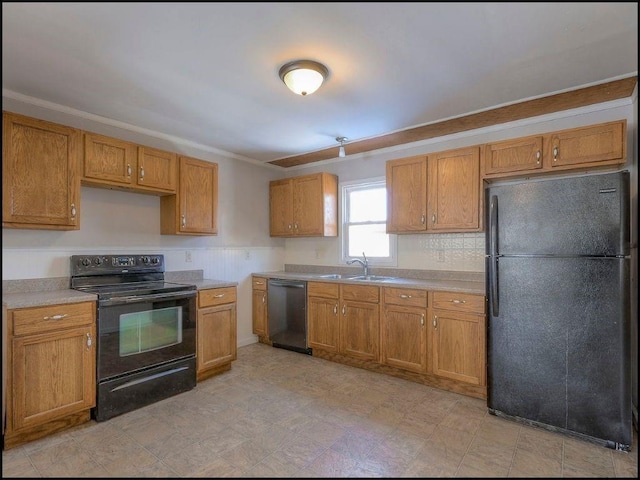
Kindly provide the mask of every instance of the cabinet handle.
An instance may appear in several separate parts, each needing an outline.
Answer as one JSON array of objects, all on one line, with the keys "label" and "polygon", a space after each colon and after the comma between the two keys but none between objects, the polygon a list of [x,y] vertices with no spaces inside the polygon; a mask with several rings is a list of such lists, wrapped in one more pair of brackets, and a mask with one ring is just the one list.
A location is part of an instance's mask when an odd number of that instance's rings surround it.
[{"label": "cabinet handle", "polygon": [[145,174],[144,169],[144,168],[142,165],[140,168],[140,178],[141,180],[144,179]]},{"label": "cabinet handle", "polygon": [[425,325],[425,316],[423,313],[421,316],[421,326],[424,327]]},{"label": "cabinet handle", "polygon": [[437,329],[437,323],[438,317],[436,316],[434,316],[433,323],[434,328]]},{"label": "cabinet handle", "polygon": [[433,224],[437,223],[436,222],[436,216],[434,213],[431,218]]},{"label": "cabinet handle", "polygon": [[89,332],[86,334],[87,338],[87,348],[90,349],[92,345],[92,338]]},{"label": "cabinet handle", "polygon": [[540,164],[541,152],[539,149],[536,154],[536,161],[537,159],[536,163],[539,164]]},{"label": "cabinet handle", "polygon": [[60,320],[65,318],[68,317],[68,314],[55,314],[57,315],[50,316],[46,316],[42,319],[47,320]]},{"label": "cabinet handle", "polygon": [[421,216],[421,222],[423,225],[426,221],[426,216],[427,215],[423,214]]},{"label": "cabinet handle", "polygon": [[218,294],[214,295],[214,298],[220,298],[224,297],[225,294]]},{"label": "cabinet handle", "polygon": [[553,156],[554,156],[553,160],[554,162],[557,161],[559,154],[559,149],[556,145],[553,150]]},{"label": "cabinet handle", "polygon": [[346,305],[343,305],[342,312],[343,316],[346,315]]},{"label": "cabinet handle", "polygon": [[131,177],[130,176],[132,175],[132,169],[130,164],[127,164],[127,176]]},{"label": "cabinet handle", "polygon": [[288,230],[292,230],[292,224],[288,224]]},{"label": "cabinet handle", "polygon": [[297,223],[294,223],[294,229],[297,230],[298,230],[299,227]]},{"label": "cabinet handle", "polygon": [[262,301],[263,304],[267,303],[266,302],[266,294],[267,293],[263,294]]},{"label": "cabinet handle", "polygon": [[255,284],[256,285],[264,285],[264,282],[260,281],[256,281]]},{"label": "cabinet handle", "polygon": [[408,298],[412,298],[412,296],[411,295],[401,294],[400,293],[400,298],[406,299]]},{"label": "cabinet handle", "polygon": [[464,304],[467,302],[464,300],[452,299],[451,302],[455,304]]},{"label": "cabinet handle", "polygon": [[182,227],[186,227],[186,217],[183,213],[183,215],[181,215],[181,225]]},{"label": "cabinet handle", "polygon": [[76,210],[75,203],[72,203],[71,206],[71,211],[70,209],[71,214],[71,218],[74,219],[75,219],[76,215]]},{"label": "cabinet handle", "polygon": [[337,316],[338,310],[338,304],[336,303],[333,310],[335,316],[336,314]]}]

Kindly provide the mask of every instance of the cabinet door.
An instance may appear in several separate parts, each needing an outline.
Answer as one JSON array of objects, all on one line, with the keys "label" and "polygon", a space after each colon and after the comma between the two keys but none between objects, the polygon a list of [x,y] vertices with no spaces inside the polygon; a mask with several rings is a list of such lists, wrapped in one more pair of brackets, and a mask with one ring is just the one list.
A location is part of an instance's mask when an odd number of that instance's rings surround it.
[{"label": "cabinet door", "polygon": [[198,375],[203,371],[229,363],[237,358],[237,348],[236,303],[232,303],[198,310],[197,337],[197,369]]},{"label": "cabinet door", "polygon": [[557,169],[570,168],[574,166],[588,166],[613,165],[625,163],[626,159],[626,120],[606,123],[588,127],[566,130],[554,133],[548,137],[547,154],[551,169]]},{"label": "cabinet door", "polygon": [[437,375],[476,385],[486,385],[485,319],[484,315],[467,314],[441,310],[434,310],[432,322],[433,326],[433,373]]},{"label": "cabinet door", "polygon": [[306,176],[298,177],[293,180],[294,233],[298,236],[323,236],[323,195],[321,175],[308,175]]},{"label": "cabinet door", "polygon": [[386,162],[387,206],[387,233],[422,232],[426,230],[427,182],[427,157],[420,156]]},{"label": "cabinet door", "polygon": [[270,236],[292,236],[294,231],[293,228],[293,191],[291,179],[285,179],[270,182]]},{"label": "cabinet door", "polygon": [[379,304],[350,301],[343,301],[340,314],[341,315],[340,326],[340,352],[355,358],[366,360],[379,361]]},{"label": "cabinet door", "polygon": [[179,183],[177,195],[163,195],[160,200],[161,210],[161,234],[178,235],[217,235],[218,175],[218,168],[217,164],[182,156],[179,159]]},{"label": "cabinet door", "polygon": [[154,191],[175,194],[177,187],[178,166],[177,157],[175,153],[139,146],[138,149],[138,156],[136,182],[140,186]]},{"label": "cabinet door", "polygon": [[89,184],[97,182],[104,185],[105,181],[109,184],[113,183],[125,186],[133,186],[135,179],[137,148],[135,144],[112,138],[91,133],[84,133],[84,147],[83,180]]},{"label": "cabinet door", "polygon": [[79,210],[81,143],[82,135],[80,130],[15,114],[3,112],[3,227],[63,230],[79,230]]},{"label": "cabinet door", "polygon": [[13,338],[12,344],[12,429],[37,426],[51,420],[92,408],[95,404],[95,351],[93,345],[96,331],[92,325],[83,327]]},{"label": "cabinet door", "polygon": [[338,299],[333,299],[309,296],[308,299],[308,346],[312,348],[316,348],[331,352],[338,353],[339,330]]},{"label": "cabinet door", "polygon": [[543,166],[543,136],[533,136],[531,137],[520,138],[502,142],[492,143],[485,145],[485,154],[484,175],[491,175],[520,172],[518,173],[540,170]]},{"label": "cabinet door", "polygon": [[254,289],[252,297],[252,311],[253,333],[260,336],[267,336],[267,311],[268,313],[267,304],[268,301],[267,296],[267,291],[262,289]]},{"label": "cabinet door", "polygon": [[429,177],[427,219],[428,225],[427,230],[434,231],[480,231],[480,168],[479,147],[472,147],[433,154],[429,156],[428,173]]},{"label": "cabinet door", "polygon": [[387,305],[384,309],[382,320],[382,363],[418,373],[425,373],[427,366],[427,348],[426,343],[427,339],[426,320],[426,310],[421,308]]}]

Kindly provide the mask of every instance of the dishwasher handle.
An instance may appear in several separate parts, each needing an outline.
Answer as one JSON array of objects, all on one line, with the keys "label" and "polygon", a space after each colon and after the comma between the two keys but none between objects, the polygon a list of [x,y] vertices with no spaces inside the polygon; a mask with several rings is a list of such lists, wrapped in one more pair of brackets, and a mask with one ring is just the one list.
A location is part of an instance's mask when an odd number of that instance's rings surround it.
[{"label": "dishwasher handle", "polygon": [[268,281],[269,285],[278,286],[289,288],[305,288],[307,283],[298,281],[279,280],[270,280]]}]

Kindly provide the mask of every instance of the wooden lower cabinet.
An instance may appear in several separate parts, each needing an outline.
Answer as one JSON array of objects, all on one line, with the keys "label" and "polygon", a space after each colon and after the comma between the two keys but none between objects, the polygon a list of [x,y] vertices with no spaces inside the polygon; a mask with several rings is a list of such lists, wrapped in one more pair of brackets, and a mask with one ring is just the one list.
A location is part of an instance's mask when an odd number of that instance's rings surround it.
[{"label": "wooden lower cabinet", "polygon": [[340,319],[339,314],[339,285],[334,283],[308,282],[307,285],[308,306],[307,325],[308,347],[319,349],[334,353],[338,353],[339,349],[339,337],[340,327],[339,323]]},{"label": "wooden lower cabinet", "polygon": [[228,370],[231,366],[231,362],[237,359],[237,297],[236,286],[199,290],[198,295],[197,331],[197,347],[196,358],[197,380],[200,381],[218,373]]},{"label": "wooden lower cabinet", "polygon": [[252,279],[252,319],[253,333],[261,337],[268,337],[267,325],[268,302],[267,293],[267,278],[254,276]]},{"label": "wooden lower cabinet", "polygon": [[96,405],[96,352],[95,348],[96,308],[94,301],[69,304],[7,310],[8,347],[7,390],[6,395],[7,407],[6,430],[4,436],[4,448],[12,448],[90,420],[90,409]]},{"label": "wooden lower cabinet", "polygon": [[474,295],[451,292],[431,292],[432,314],[432,356],[433,374],[470,384],[482,386],[486,386],[486,330],[485,297],[480,295]]},{"label": "wooden lower cabinet", "polygon": [[419,373],[427,373],[427,329],[426,324],[427,314],[427,291],[423,290],[383,287],[383,305],[381,321],[381,340],[382,352],[381,363]]}]

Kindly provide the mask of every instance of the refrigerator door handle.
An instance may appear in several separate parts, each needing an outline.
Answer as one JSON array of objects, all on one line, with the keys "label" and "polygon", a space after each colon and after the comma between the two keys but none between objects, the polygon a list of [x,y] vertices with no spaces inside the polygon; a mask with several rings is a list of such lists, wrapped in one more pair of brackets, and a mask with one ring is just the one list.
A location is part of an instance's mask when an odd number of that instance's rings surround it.
[{"label": "refrigerator door handle", "polygon": [[497,224],[498,208],[498,199],[496,195],[492,195],[490,203],[489,227],[490,231],[490,282],[490,293],[492,309],[492,315],[496,317],[499,316],[498,285],[498,248],[497,244],[498,238]]}]

